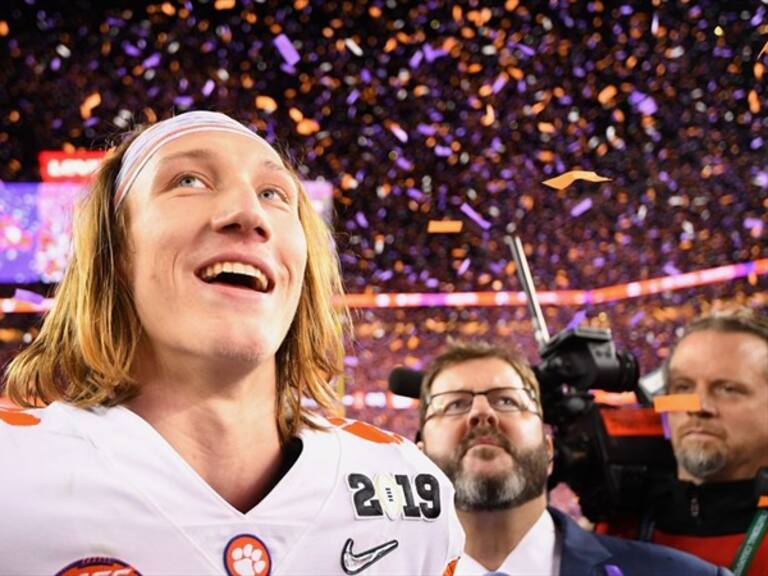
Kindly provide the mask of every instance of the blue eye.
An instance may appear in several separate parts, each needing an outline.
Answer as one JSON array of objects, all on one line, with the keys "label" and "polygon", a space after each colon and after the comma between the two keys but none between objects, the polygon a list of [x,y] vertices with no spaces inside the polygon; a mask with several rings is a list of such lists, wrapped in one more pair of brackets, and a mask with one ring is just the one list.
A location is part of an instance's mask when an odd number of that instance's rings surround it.
[{"label": "blue eye", "polygon": [[278,189],[274,188],[267,188],[259,192],[260,197],[270,201],[277,200],[288,202],[288,198],[286,194]]},{"label": "blue eye", "polygon": [[206,186],[204,182],[197,176],[190,174],[185,174],[180,176],[177,180],[177,186],[185,188],[205,188]]}]

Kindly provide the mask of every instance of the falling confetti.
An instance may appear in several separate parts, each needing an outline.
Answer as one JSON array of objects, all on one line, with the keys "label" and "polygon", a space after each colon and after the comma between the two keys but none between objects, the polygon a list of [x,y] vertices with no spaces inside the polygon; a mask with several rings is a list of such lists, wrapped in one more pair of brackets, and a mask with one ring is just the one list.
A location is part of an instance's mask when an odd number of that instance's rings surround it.
[{"label": "falling confetti", "polygon": [[654,404],[654,410],[657,412],[697,412],[701,410],[701,404],[699,394],[671,394],[665,395],[655,396],[653,400]]},{"label": "falling confetti", "polygon": [[431,234],[446,234],[461,233],[463,226],[463,222],[454,220],[430,220],[428,224],[427,232]]},{"label": "falling confetti", "polygon": [[80,114],[83,119],[87,119],[90,118],[93,110],[95,108],[101,104],[101,96],[99,92],[95,92],[86,97],[80,106]]},{"label": "falling confetti", "polygon": [[569,186],[574,182],[578,180],[593,182],[601,182],[610,181],[611,179],[599,175],[592,171],[573,170],[564,173],[556,177],[543,181],[542,184],[558,190],[563,190]]},{"label": "falling confetti", "polygon": [[486,220],[470,206],[466,203],[462,203],[459,209],[463,212],[479,225],[482,228],[486,230],[490,228],[491,224]]},{"label": "falling confetti", "polygon": [[287,65],[292,67],[299,62],[301,58],[298,52],[288,37],[284,34],[279,34],[274,40],[274,44],[278,50]]},{"label": "falling confetti", "polygon": [[757,58],[758,60],[762,58],[763,54],[766,54],[764,53],[768,52],[768,41],[765,42],[765,43],[758,54]]},{"label": "falling confetti", "polygon": [[570,211],[570,215],[575,218],[580,216],[592,208],[593,202],[591,198],[586,198],[575,205]]}]

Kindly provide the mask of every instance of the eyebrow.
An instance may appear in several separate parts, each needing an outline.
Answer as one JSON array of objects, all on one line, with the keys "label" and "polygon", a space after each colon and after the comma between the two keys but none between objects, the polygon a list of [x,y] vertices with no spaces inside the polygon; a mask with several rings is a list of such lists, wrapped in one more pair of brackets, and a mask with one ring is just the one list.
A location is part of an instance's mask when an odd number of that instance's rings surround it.
[{"label": "eyebrow", "polygon": [[[220,155],[218,150],[207,148],[195,148],[193,149],[180,151],[165,157],[160,160],[162,163],[182,159],[189,159],[205,161]],[[261,162],[261,166],[270,170],[282,172],[292,175],[292,172],[285,166],[272,160],[268,159]]]}]

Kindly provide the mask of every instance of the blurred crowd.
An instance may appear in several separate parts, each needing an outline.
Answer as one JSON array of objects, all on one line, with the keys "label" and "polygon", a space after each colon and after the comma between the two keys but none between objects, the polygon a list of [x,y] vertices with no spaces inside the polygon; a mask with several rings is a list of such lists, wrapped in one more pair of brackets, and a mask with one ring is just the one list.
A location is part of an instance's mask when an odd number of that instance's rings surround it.
[{"label": "blurred crowd", "polygon": [[[404,366],[416,370],[424,370],[444,348],[448,339],[489,341],[521,351],[534,365],[540,360],[527,308],[506,308],[437,309],[429,308],[358,311],[355,315],[355,339],[349,347],[345,392],[353,395],[357,392],[386,391],[389,374],[394,366]],[[631,352],[638,360],[641,375],[645,375],[660,367],[669,354],[671,345],[682,335],[682,327],[696,316],[736,305],[744,305],[763,310],[768,304],[765,293],[749,294],[751,287],[747,281],[741,280],[728,285],[718,285],[580,310],[549,307],[543,309],[551,336],[566,328],[578,325],[610,329],[617,349]],[[378,406],[361,406],[360,402],[347,408],[347,415],[372,422],[412,438],[418,428],[418,415],[415,408],[401,409]]]}]

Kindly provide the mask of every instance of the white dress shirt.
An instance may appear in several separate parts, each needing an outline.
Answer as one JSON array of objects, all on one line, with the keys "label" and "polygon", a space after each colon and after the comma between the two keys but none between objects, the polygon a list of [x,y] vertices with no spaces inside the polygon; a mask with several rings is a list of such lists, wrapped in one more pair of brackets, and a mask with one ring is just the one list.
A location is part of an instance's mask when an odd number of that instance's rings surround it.
[{"label": "white dress shirt", "polygon": [[499,572],[515,576],[558,576],[560,569],[562,538],[557,532],[551,515],[545,510],[519,543],[508,555],[499,567],[494,570],[487,569],[466,553],[462,554],[455,569],[454,576],[480,576],[492,572]]}]

